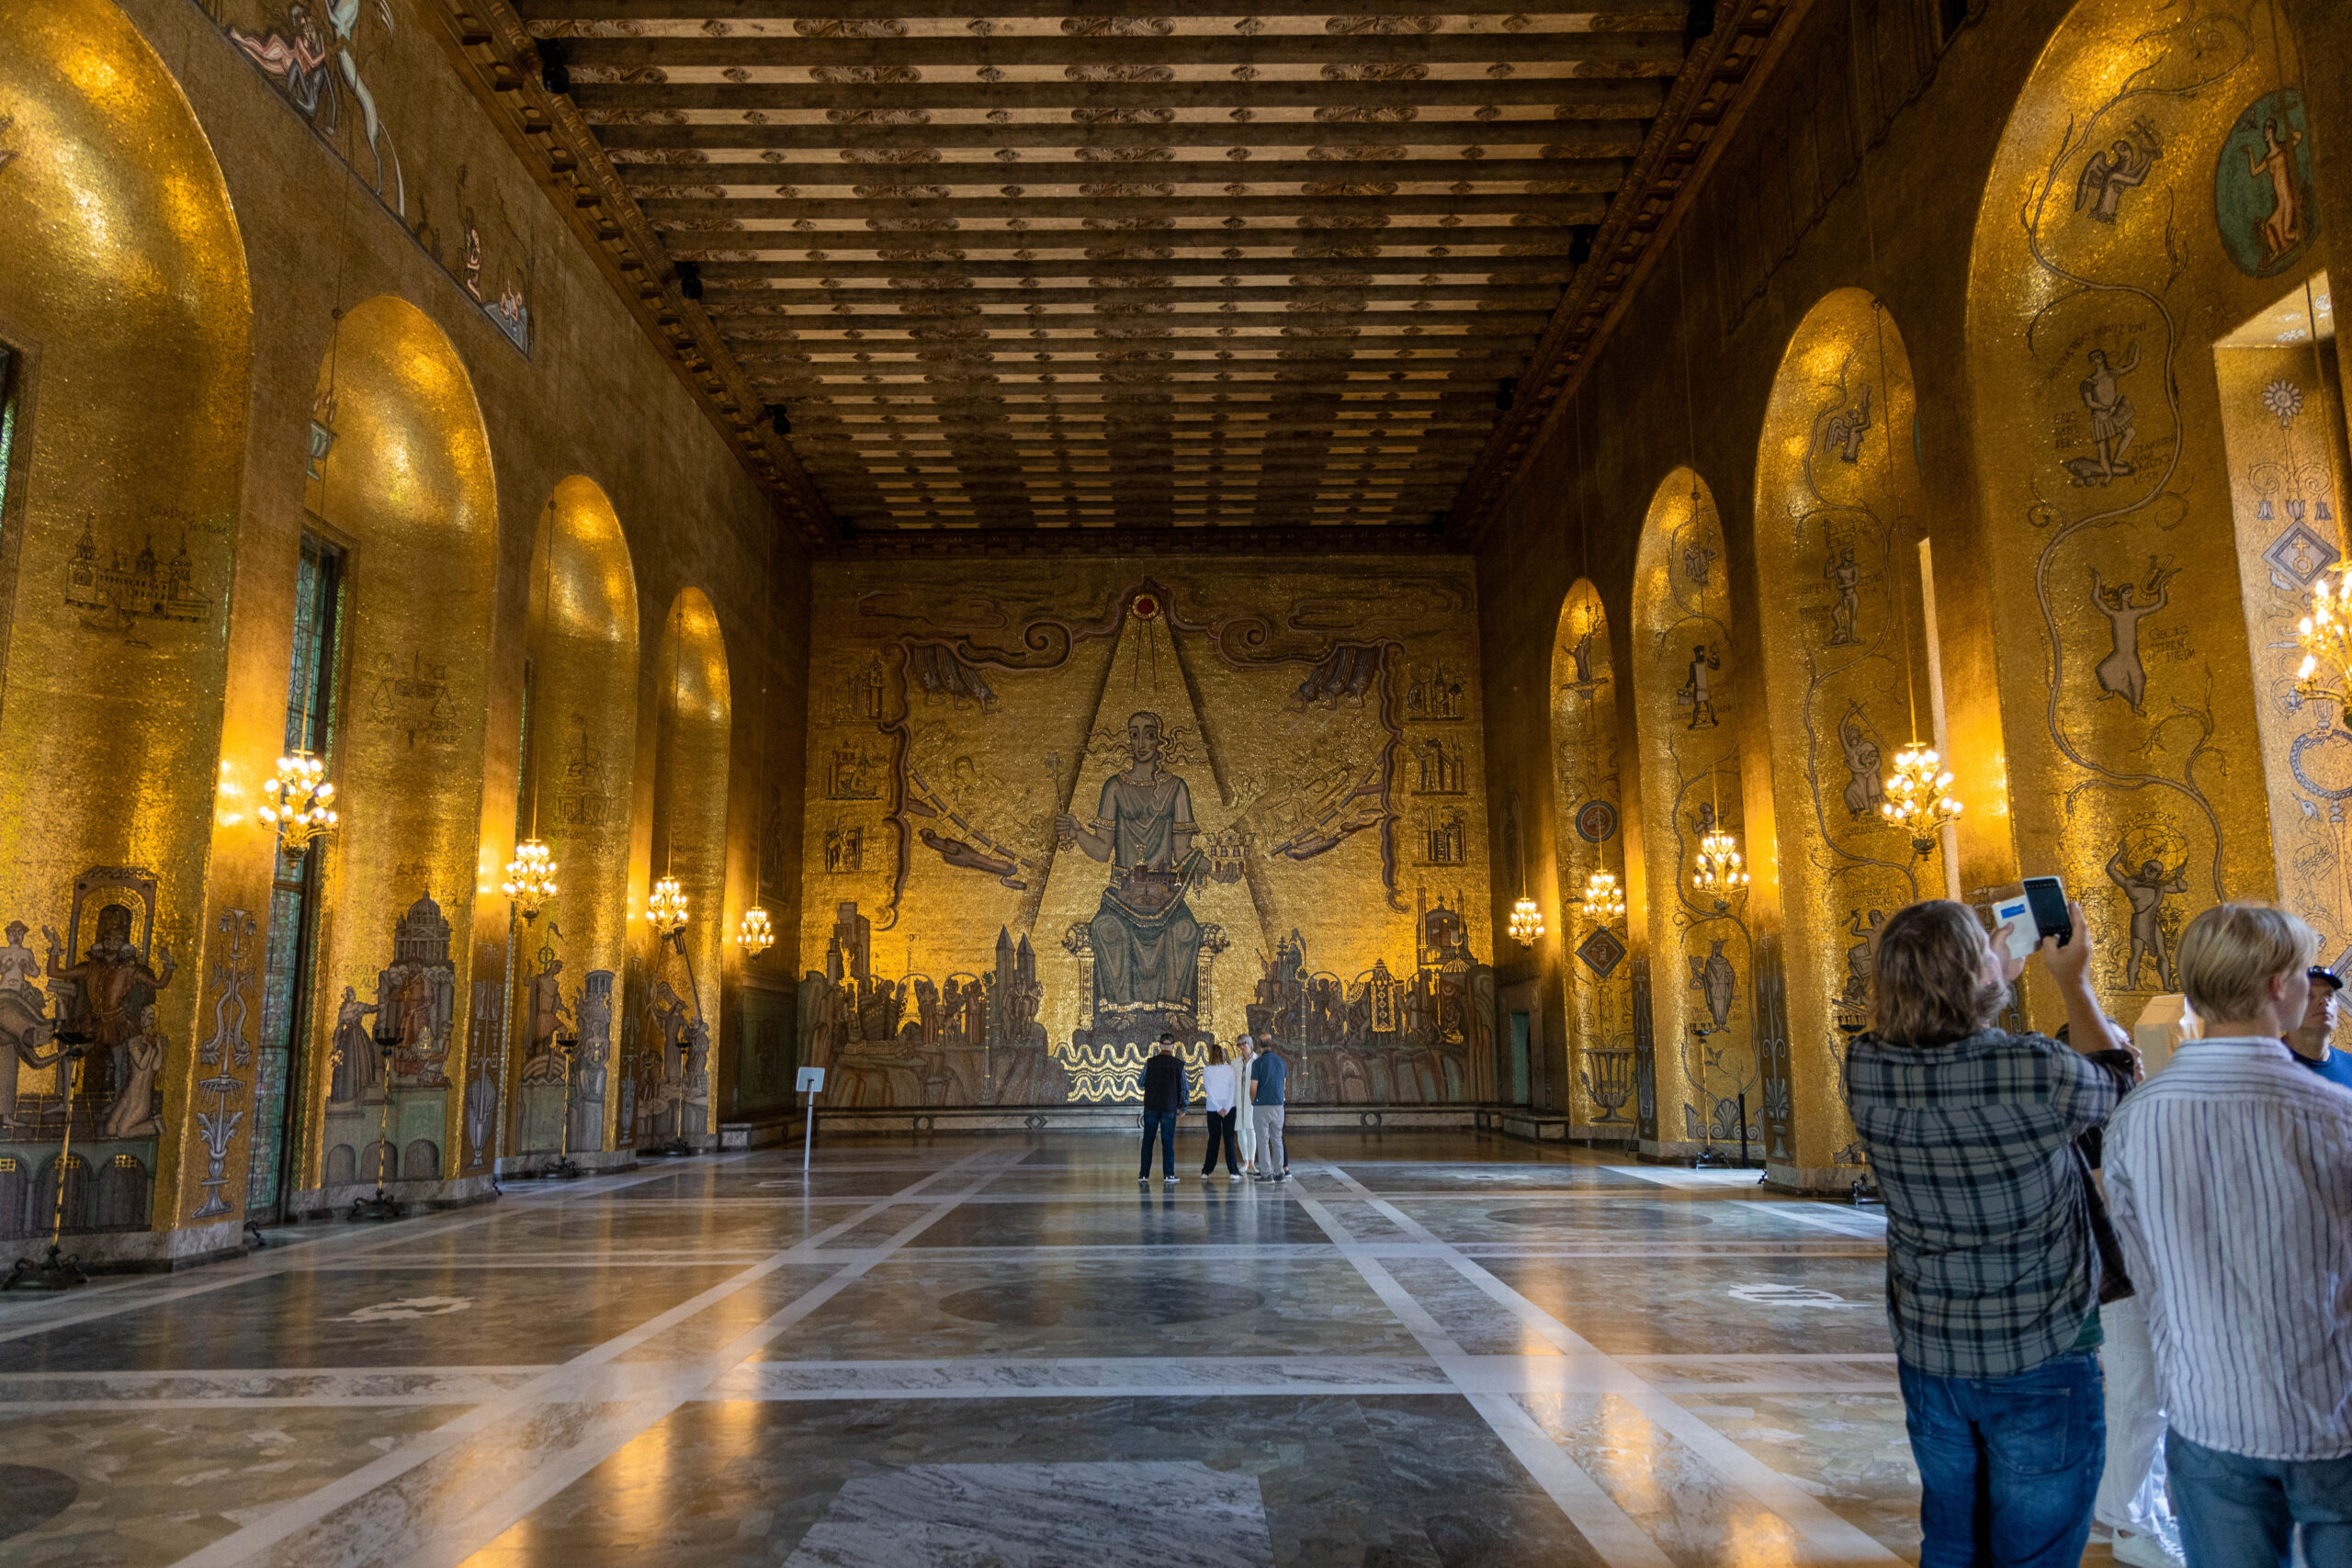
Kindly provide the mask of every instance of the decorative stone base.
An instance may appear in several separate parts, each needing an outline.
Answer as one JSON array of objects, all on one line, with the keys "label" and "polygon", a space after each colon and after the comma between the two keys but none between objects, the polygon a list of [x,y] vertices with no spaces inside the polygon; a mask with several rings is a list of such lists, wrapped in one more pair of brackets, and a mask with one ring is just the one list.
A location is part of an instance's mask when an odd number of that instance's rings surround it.
[{"label": "decorative stone base", "polygon": [[1773,1190],[1816,1195],[1850,1196],[1855,1182],[1867,1177],[1866,1169],[1858,1166],[1835,1166],[1827,1168],[1801,1168],[1779,1162],[1767,1162],[1765,1168],[1765,1185]]},{"label": "decorative stone base", "polygon": [[[572,1149],[569,1157],[587,1175],[605,1175],[638,1168],[635,1150],[605,1151]],[[555,1162],[560,1157],[558,1150],[544,1150],[506,1156],[496,1163],[496,1173],[501,1179],[521,1179]]]},{"label": "decorative stone base", "polygon": [[[492,1201],[498,1196],[489,1175],[480,1174],[458,1179],[395,1180],[385,1183],[386,1191],[401,1201],[422,1211],[453,1209]],[[358,1198],[374,1195],[376,1184],[371,1180],[298,1190],[288,1197],[287,1212],[307,1221],[341,1218]]]},{"label": "decorative stone base", "polygon": [[[1136,1104],[1086,1104],[1023,1107],[851,1108],[830,1110],[820,1103],[817,1111],[819,1143],[828,1134],[1075,1131],[1137,1135],[1141,1108]],[[1537,1141],[1564,1141],[1567,1134],[1566,1118],[1525,1111],[1522,1108],[1468,1104],[1379,1106],[1292,1104],[1287,1110],[1286,1127],[1295,1132],[1349,1130],[1372,1133],[1439,1130],[1487,1130]],[[1184,1123],[1197,1128],[1202,1113],[1196,1104],[1184,1113]],[[788,1131],[776,1141],[787,1141],[793,1134]]]},{"label": "decorative stone base", "polygon": [[1582,1122],[1570,1120],[1567,1136],[1571,1142],[1598,1145],[1620,1145],[1630,1149],[1636,1144],[1637,1131],[1631,1122]]},{"label": "decorative stone base", "polygon": [[[241,1222],[235,1219],[176,1230],[65,1233],[61,1248],[66,1257],[77,1257],[91,1273],[158,1272],[188,1268],[242,1255],[246,1249]],[[48,1235],[0,1241],[0,1269],[19,1255],[38,1259],[45,1254]]]}]

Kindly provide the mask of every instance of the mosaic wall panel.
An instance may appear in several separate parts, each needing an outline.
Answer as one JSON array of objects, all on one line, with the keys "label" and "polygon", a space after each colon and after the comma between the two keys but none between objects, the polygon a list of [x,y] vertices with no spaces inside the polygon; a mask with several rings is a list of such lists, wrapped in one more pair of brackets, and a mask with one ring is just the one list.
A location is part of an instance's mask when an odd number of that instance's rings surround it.
[{"label": "mosaic wall panel", "polygon": [[[1552,660],[1551,722],[1558,853],[1558,921],[1566,959],[1569,1071],[1568,1107],[1576,1136],[1629,1139],[1634,1134],[1634,1051],[1627,916],[1623,905],[1626,868],[1622,827],[1615,664],[1605,611],[1592,583],[1579,579],[1562,605]],[[1588,885],[1597,873],[1615,879],[1618,907],[1612,914],[1606,901],[1589,913],[1582,908]]]},{"label": "mosaic wall panel", "polygon": [[1321,1102],[1419,1103],[1490,1098],[1493,1077],[1487,832],[1471,580],[1466,570],[1322,560],[1289,571],[1236,565],[1143,570],[1119,563],[996,566],[984,580],[951,568],[820,567],[812,651],[803,950],[812,960],[798,998],[802,1061],[830,1066],[832,1104],[1014,1104],[1129,1099],[1147,1043],[1170,1032],[1198,1062],[1209,1042],[1272,1033],[1291,1054],[1295,1099]]},{"label": "mosaic wall panel", "polygon": [[[2330,806],[2292,781],[2290,748],[2264,746],[2265,728],[2309,728],[2313,714],[2290,714],[2247,631],[2269,570],[2243,576],[2231,457],[2224,446],[2211,345],[2324,260],[2311,182],[2310,139],[2293,42],[2270,5],[2082,0],[2052,39],[2015,107],[1984,197],[1972,263],[1969,354],[1977,397],[1975,442],[1988,524],[2013,826],[2026,874],[2058,872],[2081,898],[2102,955],[2096,979],[2112,1011],[2132,1017],[2152,994],[2177,988],[2173,958],[2181,929],[2200,907],[2231,897],[2302,897],[2272,853],[2271,805],[2287,825]],[[2289,542],[2283,517],[2253,554]]]},{"label": "mosaic wall panel", "polygon": [[1689,469],[1680,468],[1661,484],[1644,525],[1634,592],[1634,675],[1639,729],[1653,1045],[1645,1100],[1644,1122],[1656,1115],[1657,1134],[1641,1140],[1655,1152],[1687,1154],[1740,1140],[1743,1095],[1753,1123],[1761,1108],[1754,1036],[1753,959],[1756,936],[1744,893],[1718,898],[1692,886],[1701,840],[1720,827],[1752,852],[1746,828],[1738,733],[1743,703],[1754,700],[1755,672],[1741,669],[1727,630],[1732,615],[1720,520],[1711,491]]}]

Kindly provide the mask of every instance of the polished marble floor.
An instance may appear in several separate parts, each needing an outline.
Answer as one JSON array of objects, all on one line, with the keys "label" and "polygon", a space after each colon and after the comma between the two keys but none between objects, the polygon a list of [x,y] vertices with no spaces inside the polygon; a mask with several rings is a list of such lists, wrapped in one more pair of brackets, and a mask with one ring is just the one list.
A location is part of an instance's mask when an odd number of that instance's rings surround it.
[{"label": "polished marble floor", "polygon": [[1749,1568],[1917,1561],[1917,1496],[1882,1307],[1883,1226],[1874,1211],[1770,1196],[1749,1173],[1663,1169],[1476,1134],[1350,1134],[1295,1138],[1292,1184],[1134,1182],[1132,1143],[1094,1134],[905,1139],[820,1147],[805,1179],[797,1149],[694,1159],[562,1186],[514,1186],[499,1203],[379,1226],[298,1226],[243,1261],[172,1276],[112,1279],[62,1299],[0,1299],[0,1564],[199,1564],[883,1568],[1555,1564],[1569,1568]]}]

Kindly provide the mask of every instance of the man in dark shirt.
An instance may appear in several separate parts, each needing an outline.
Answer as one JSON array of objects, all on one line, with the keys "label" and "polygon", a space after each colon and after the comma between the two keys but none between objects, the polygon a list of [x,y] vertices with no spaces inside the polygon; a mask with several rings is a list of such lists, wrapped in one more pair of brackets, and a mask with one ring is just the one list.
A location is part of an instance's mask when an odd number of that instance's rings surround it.
[{"label": "man in dark shirt", "polygon": [[1176,1183],[1174,1140],[1177,1118],[1187,1100],[1183,1065],[1174,1054],[1172,1034],[1163,1033],[1159,1038],[1157,1051],[1146,1063],[1143,1077],[1144,1102],[1141,1161],[1138,1180],[1147,1184],[1155,1135],[1161,1143],[1165,1182]]},{"label": "man in dark shirt", "polygon": [[1258,1177],[1261,1180],[1278,1181],[1289,1179],[1283,1133],[1287,1066],[1271,1037],[1261,1041],[1261,1051],[1250,1066],[1250,1096],[1259,1139]]},{"label": "man in dark shirt", "polygon": [[2284,1036],[2285,1043],[2299,1063],[2317,1076],[2347,1090],[2352,1090],[2352,1054],[2331,1048],[2331,1037],[2341,1015],[2340,995],[2344,982],[2330,969],[2315,965],[2307,971],[2311,982],[2309,999],[2301,1025]]}]

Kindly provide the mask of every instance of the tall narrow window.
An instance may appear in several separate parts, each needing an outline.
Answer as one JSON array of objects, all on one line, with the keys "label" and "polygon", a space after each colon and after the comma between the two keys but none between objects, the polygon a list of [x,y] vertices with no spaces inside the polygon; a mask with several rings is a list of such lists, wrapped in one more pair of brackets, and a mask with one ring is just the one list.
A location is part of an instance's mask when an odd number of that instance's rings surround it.
[{"label": "tall narrow window", "polygon": [[[247,1221],[266,1224],[281,1221],[293,1170],[301,1101],[298,1067],[310,1028],[319,886],[319,840],[298,853],[279,852],[274,871],[247,1205]],[[301,541],[284,746],[325,758],[330,756],[335,734],[344,557],[341,549],[306,532]]]}]

